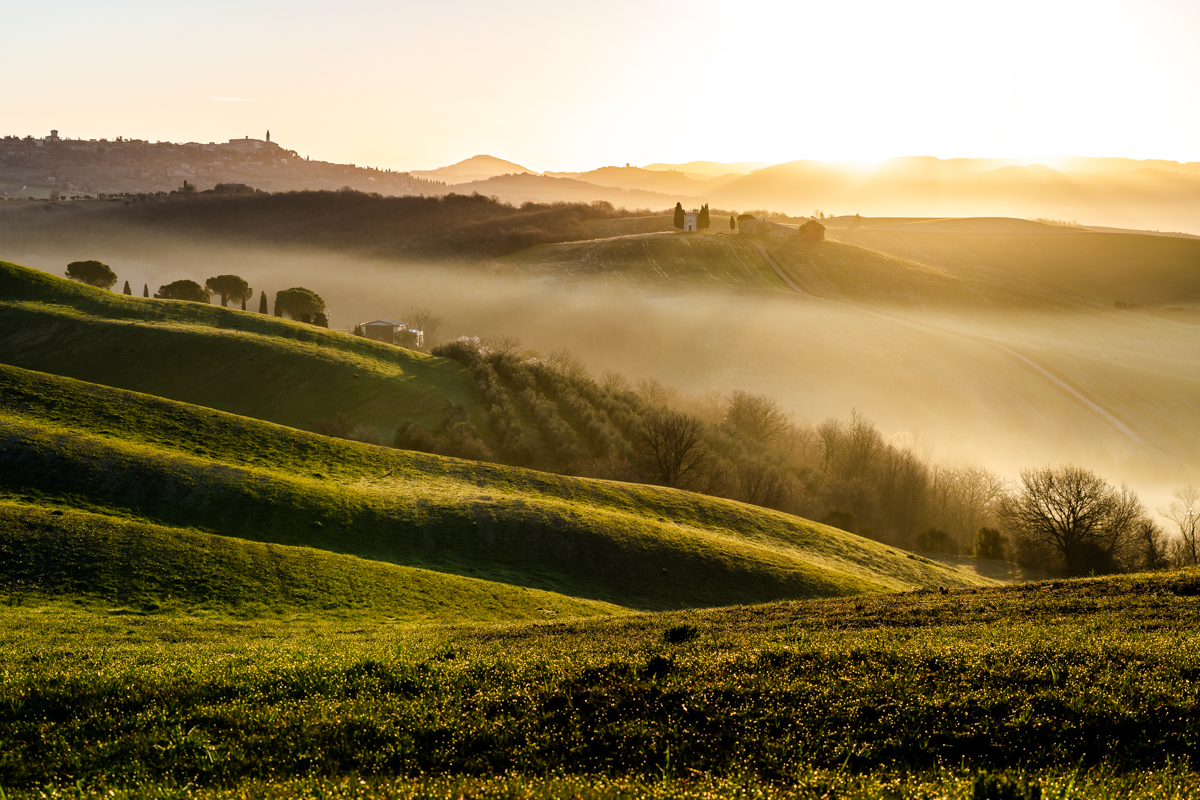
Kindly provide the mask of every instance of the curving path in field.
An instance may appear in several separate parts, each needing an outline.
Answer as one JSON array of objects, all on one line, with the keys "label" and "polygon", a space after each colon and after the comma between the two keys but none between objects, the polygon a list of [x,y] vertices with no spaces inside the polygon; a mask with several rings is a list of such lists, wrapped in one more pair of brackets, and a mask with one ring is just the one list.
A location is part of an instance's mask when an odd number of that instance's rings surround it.
[{"label": "curving path in field", "polygon": [[794,291],[804,296],[811,297],[817,296],[806,291],[796,284],[777,264],[767,253],[759,242],[750,239],[750,243],[755,247],[780,278]]},{"label": "curving path in field", "polygon": [[[1161,454],[1160,450],[1147,442],[1115,415],[1040,364],[1008,346],[986,336],[971,334],[855,303],[851,303],[865,311],[916,327],[969,339],[997,348],[1029,368],[1111,425],[1135,444]],[[760,243],[751,241],[779,276],[792,290],[805,297],[820,297],[803,289],[790,279],[767,253]],[[834,302],[851,302],[844,299]]]}]

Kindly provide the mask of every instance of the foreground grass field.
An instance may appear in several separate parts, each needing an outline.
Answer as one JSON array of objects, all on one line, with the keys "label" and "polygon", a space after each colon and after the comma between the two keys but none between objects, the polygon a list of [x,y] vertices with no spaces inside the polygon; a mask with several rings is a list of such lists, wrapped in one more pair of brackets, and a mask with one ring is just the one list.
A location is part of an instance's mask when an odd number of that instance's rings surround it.
[{"label": "foreground grass field", "polygon": [[1026,797],[1033,786],[1049,797],[1186,797],[1197,790],[1200,708],[1200,572],[1031,584],[1006,588],[925,592],[536,624],[415,628],[369,618],[252,620],[86,610],[62,601],[0,607],[4,670],[0,690],[0,782],[10,798],[56,786],[73,793],[125,789],[141,797],[192,794],[219,796],[762,797]]},{"label": "foreground grass field", "polygon": [[161,396],[306,429],[316,420],[342,413],[378,431],[388,441],[398,424],[411,418],[433,428],[440,422],[446,399],[461,403],[474,418],[480,415],[479,400],[467,371],[456,363],[337,332],[259,314],[196,303],[129,297],[82,285],[14,264],[0,261],[0,362]]}]

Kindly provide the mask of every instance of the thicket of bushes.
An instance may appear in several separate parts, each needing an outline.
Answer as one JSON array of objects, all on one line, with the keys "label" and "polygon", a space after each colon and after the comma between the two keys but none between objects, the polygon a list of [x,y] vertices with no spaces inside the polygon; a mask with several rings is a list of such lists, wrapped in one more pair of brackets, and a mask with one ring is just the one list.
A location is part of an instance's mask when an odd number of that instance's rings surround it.
[{"label": "thicket of bushes", "polygon": [[466,258],[496,257],[538,244],[589,239],[583,220],[634,216],[645,212],[616,209],[609,203],[526,203],[518,207],[485,196],[448,194],[440,197],[388,197],[349,190],[243,194],[193,194],[144,200],[59,219],[48,214],[23,220],[36,227],[69,226],[74,234],[93,228],[110,232],[114,224],[154,228],[176,233],[233,238],[291,246],[309,246],[357,252],[386,257]]}]

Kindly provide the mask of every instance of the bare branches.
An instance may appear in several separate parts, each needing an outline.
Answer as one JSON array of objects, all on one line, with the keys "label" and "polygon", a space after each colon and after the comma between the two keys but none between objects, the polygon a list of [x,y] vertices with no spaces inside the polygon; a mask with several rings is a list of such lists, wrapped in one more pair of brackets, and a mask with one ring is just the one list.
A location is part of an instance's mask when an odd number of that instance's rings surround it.
[{"label": "bare branches", "polygon": [[761,443],[771,443],[780,439],[790,426],[790,418],[775,401],[763,395],[754,395],[737,389],[728,395],[726,414],[726,421],[740,432]]},{"label": "bare branches", "polygon": [[1181,552],[1184,563],[1195,565],[1200,563],[1200,500],[1200,489],[1189,485],[1178,489],[1174,493],[1174,501],[1165,509],[1159,508],[1158,513],[1173,523],[1181,538]]},{"label": "bare branches", "polygon": [[424,349],[431,350],[438,342],[438,334],[443,323],[442,318],[434,314],[430,307],[424,304],[419,304],[410,308],[406,314],[408,327],[424,332]]},{"label": "bare branches", "polygon": [[633,443],[636,456],[647,477],[656,483],[677,488],[689,488],[699,484],[711,462],[712,456],[706,440],[706,427],[703,421],[691,415],[665,410],[655,410],[646,415],[635,433]]},{"label": "bare branches", "polygon": [[1017,492],[1001,504],[1000,516],[1005,526],[1013,535],[1038,548],[1050,551],[1057,555],[1062,569],[1071,574],[1084,574],[1090,570],[1111,572],[1122,552],[1132,542],[1138,523],[1144,515],[1138,497],[1124,485],[1118,490],[1090,470],[1069,466],[1022,471]]}]

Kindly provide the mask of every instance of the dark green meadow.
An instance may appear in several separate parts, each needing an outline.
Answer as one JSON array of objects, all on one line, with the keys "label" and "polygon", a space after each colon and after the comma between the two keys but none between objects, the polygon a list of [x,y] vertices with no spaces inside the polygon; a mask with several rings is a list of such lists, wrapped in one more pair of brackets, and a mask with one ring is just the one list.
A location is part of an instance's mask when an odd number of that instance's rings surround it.
[{"label": "dark green meadow", "polygon": [[448,399],[463,405],[469,415],[478,418],[482,411],[468,372],[459,364],[343,333],[270,316],[201,303],[126,296],[80,284],[0,260],[0,362],[178,400],[304,429],[341,411],[381,434],[389,435],[405,418],[436,426]]},{"label": "dark green meadow", "polygon": [[1195,770],[1200,738],[1200,572],[882,595],[543,623],[413,627],[372,617],[256,619],[79,607],[59,601],[4,606],[0,614],[4,660],[0,693],[0,782],[12,798],[50,785],[73,791],[129,790],[137,797],[201,792],[215,796],[720,796],[969,797],[980,774],[993,779],[991,796],[1003,797],[997,776],[1009,776],[1017,787],[1044,786],[1047,796],[1188,796],[1200,787]]}]

